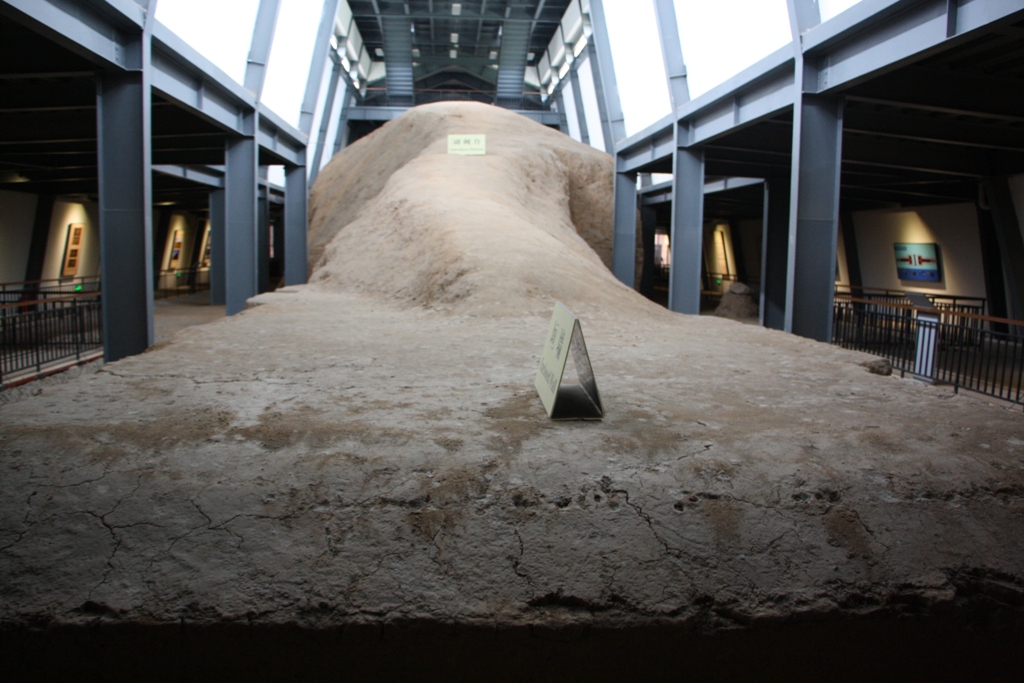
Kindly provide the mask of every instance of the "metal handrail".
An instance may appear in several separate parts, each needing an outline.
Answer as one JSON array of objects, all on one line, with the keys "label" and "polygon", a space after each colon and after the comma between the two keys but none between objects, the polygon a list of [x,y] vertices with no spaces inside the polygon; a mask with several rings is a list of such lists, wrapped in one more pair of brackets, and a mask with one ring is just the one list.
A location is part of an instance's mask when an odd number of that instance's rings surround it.
[{"label": "metal handrail", "polygon": [[[857,297],[844,297],[834,300],[832,344],[887,358],[900,373],[912,372],[920,378],[952,385],[957,391],[964,389],[1016,403],[1024,403],[1024,325],[1024,321],[948,310],[923,308],[909,304],[885,302]],[[935,360],[924,366],[920,362],[923,352]],[[1005,325],[1008,331],[993,330],[992,324]]]},{"label": "metal handrail", "polygon": [[42,374],[44,367],[71,360],[79,361],[102,348],[101,298],[97,293],[60,297],[60,306],[49,306],[55,299],[39,300],[35,303],[47,304],[44,308],[31,310],[30,302],[8,305],[4,308],[22,309],[14,311],[7,310],[0,318],[0,385],[8,380],[12,374],[21,374],[30,369]]}]

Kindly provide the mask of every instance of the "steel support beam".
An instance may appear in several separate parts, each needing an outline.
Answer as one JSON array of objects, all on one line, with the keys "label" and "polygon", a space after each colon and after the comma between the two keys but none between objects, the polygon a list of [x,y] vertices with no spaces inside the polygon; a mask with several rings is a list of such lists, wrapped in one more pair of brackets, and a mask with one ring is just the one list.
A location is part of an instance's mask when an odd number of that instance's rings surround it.
[{"label": "steel support beam", "polygon": [[570,69],[570,78],[572,94],[574,101],[574,108],[576,112],[581,139],[582,144],[590,145],[590,139],[585,112],[583,106],[583,100],[578,71],[575,67]]},{"label": "steel support beam", "polygon": [[326,140],[335,106],[339,83],[343,89],[347,87],[342,81],[342,67],[339,59],[335,59],[333,65],[332,71],[320,121],[320,127],[318,132],[316,145],[309,174],[309,180],[310,186],[314,182],[321,168],[324,150],[326,145]]},{"label": "steel support beam", "polygon": [[259,8],[254,26],[244,79],[244,86],[259,99],[265,82],[266,71],[275,31],[280,4],[280,0],[260,0]]},{"label": "steel support beam", "polygon": [[[271,238],[271,231],[269,210],[270,206],[270,193],[268,187],[263,197],[257,197],[257,228],[256,249],[257,271],[257,292],[262,293],[270,290],[270,270],[269,249]],[[265,172],[265,167],[260,169]]]},{"label": "steel support beam", "polygon": [[225,192],[222,188],[209,193],[210,251],[210,304],[217,306],[226,305],[226,280],[225,223],[226,215]]},{"label": "steel support beam", "polygon": [[833,92],[842,87],[888,70],[894,65],[926,55],[948,41],[967,36],[993,23],[1020,16],[1024,8],[1018,0],[977,0],[954,2],[947,0],[922,0],[915,2],[891,0],[858,3],[840,16],[809,31],[803,36],[802,49],[820,68],[806,80],[808,89],[819,92]]},{"label": "steel support beam", "polygon": [[765,184],[765,191],[763,220],[760,309],[760,324],[771,329],[785,330],[785,320],[788,253],[789,227],[790,183],[788,178],[769,179]]},{"label": "steel support beam", "polygon": [[786,331],[823,342],[831,341],[838,229],[840,170],[842,155],[842,99],[828,96],[804,95],[801,102],[794,110],[793,137],[785,325]]},{"label": "steel support beam", "polygon": [[131,63],[136,48],[135,40],[146,22],[146,10],[135,2],[120,1],[104,3],[75,3],[64,0],[3,0],[3,4],[8,6],[19,21],[29,24],[33,30],[89,60],[102,68],[134,68]]},{"label": "steel support beam", "polygon": [[800,41],[802,34],[821,23],[819,4],[818,0],[787,0],[787,4],[792,35],[794,43],[799,51]]},{"label": "steel support beam", "polygon": [[[700,313],[701,282],[701,269],[703,254],[704,154],[701,148],[681,147],[677,141],[673,164],[673,195],[670,239],[671,261],[669,288],[669,309],[676,312],[696,315]],[[677,140],[684,141],[691,132],[681,124],[677,132]]]},{"label": "steel support beam", "polygon": [[633,288],[635,283],[637,200],[637,174],[616,173],[614,183],[613,274],[628,287]]},{"label": "steel support beam", "polygon": [[[226,145],[225,190],[225,237],[224,241],[227,315],[233,315],[245,309],[247,299],[258,294],[257,198],[258,194],[258,151],[255,137],[228,138]],[[249,125],[255,129],[256,121],[250,120]],[[250,118],[255,119],[255,113]]]},{"label": "steel support beam", "polygon": [[639,292],[644,296],[650,299],[654,298],[654,271],[655,265],[654,254],[657,223],[657,210],[652,206],[641,206],[641,232],[642,266],[639,287]]},{"label": "steel support beam", "polygon": [[673,0],[654,0],[655,11],[672,109],[674,113],[679,106],[689,101],[689,94],[686,69],[680,39],[675,8]]},{"label": "steel support beam", "polygon": [[565,100],[562,89],[558,89],[554,94],[554,99],[558,110],[559,118],[559,130],[563,133],[569,136],[570,132],[565,107]]},{"label": "steel support beam", "polygon": [[1008,286],[1007,298],[1009,318],[1024,319],[1024,239],[1022,235],[1007,178],[985,178],[985,190],[991,209],[991,215],[996,234],[1002,261],[1003,272]]},{"label": "steel support beam", "polygon": [[354,92],[349,90],[347,80],[346,87],[343,96],[342,106],[337,130],[333,144],[333,154],[337,154],[347,142],[348,129],[347,128],[350,115],[350,109],[355,96]]},{"label": "steel support beam", "polygon": [[[330,40],[333,34],[339,0],[324,0],[320,21],[314,44],[310,68],[303,100],[300,111],[299,130],[308,136],[311,132],[316,106],[320,92],[325,62],[331,49]],[[339,68],[336,61],[334,71],[337,72]],[[332,84],[336,77],[332,76]],[[330,107],[325,110],[330,113]]]},{"label": "steel support beam", "polygon": [[285,242],[284,255],[284,285],[298,285],[306,283],[308,274],[307,255],[307,189],[305,167],[288,167],[286,171],[286,183],[284,217]]},{"label": "steel support beam", "polygon": [[[111,362],[142,352],[153,343],[152,208],[150,88],[144,66],[140,71],[106,72],[98,77],[97,114],[97,135],[103,338],[105,362]],[[148,40],[135,48],[144,53],[143,63],[148,62]]]},{"label": "steel support beam", "polygon": [[593,31],[591,39],[588,43],[588,51],[594,76],[598,102],[601,112],[606,151],[614,155],[617,142],[626,139],[626,132],[617,85],[611,46],[607,28],[607,23],[603,9],[603,0],[590,0],[590,15]]}]

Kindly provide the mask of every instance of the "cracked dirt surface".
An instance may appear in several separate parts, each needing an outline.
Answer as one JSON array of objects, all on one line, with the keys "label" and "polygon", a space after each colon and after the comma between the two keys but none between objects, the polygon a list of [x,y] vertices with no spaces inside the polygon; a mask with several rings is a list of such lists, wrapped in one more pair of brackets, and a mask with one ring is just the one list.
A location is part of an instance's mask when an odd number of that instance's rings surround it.
[{"label": "cracked dirt surface", "polygon": [[[176,663],[208,642],[249,647],[235,662],[262,680],[289,678],[311,660],[287,643],[326,642],[347,672],[361,656],[368,680],[390,665],[400,679],[423,680],[427,669],[400,647],[380,649],[394,628],[425,634],[418,642],[436,680],[449,680],[438,654],[460,649],[453,661],[472,662],[484,649],[496,653],[491,679],[549,680],[548,662],[574,651],[575,679],[596,680],[711,662],[715,673],[737,663],[732,646],[749,633],[760,648],[750,667],[783,650],[814,656],[822,643],[843,642],[847,653],[824,667],[833,680],[855,661],[864,635],[881,651],[911,635],[946,658],[930,657],[932,679],[977,672],[976,657],[959,670],[945,666],[965,646],[985,645],[985,657],[1011,654],[1024,629],[1024,417],[977,398],[879,373],[872,357],[722,318],[673,315],[618,283],[609,271],[612,159],[494,106],[446,104],[417,108],[354,144],[325,167],[311,196],[311,246],[319,266],[308,285],[259,296],[243,314],[179,332],[141,355],[0,407],[0,670],[13,650],[35,665],[79,642],[87,654],[109,641],[112,662],[171,643],[162,661]],[[602,422],[551,422],[532,386],[555,297],[579,315],[606,413]],[[956,613],[1015,626],[995,634],[949,626],[908,628],[903,621]],[[457,158],[446,153],[447,133],[487,132],[488,156]],[[536,667],[522,677],[516,642],[530,642]],[[632,655],[627,648],[656,641],[665,658]],[[373,634],[347,649],[334,642],[362,629]],[[166,680],[195,678],[170,666],[159,668]],[[571,638],[598,632],[582,650],[571,650]],[[143,675],[121,672],[123,680],[153,679],[152,665]],[[90,635],[96,627],[122,634],[112,640]],[[621,653],[616,670],[604,654]],[[152,627],[152,639],[131,640]]]},{"label": "cracked dirt surface", "polygon": [[547,316],[486,318],[402,307],[371,298],[300,288],[259,297],[261,304],[234,318],[187,330],[160,348],[0,408],[0,500],[0,619],[6,626],[95,622],[296,624],[308,627],[400,620],[521,625],[680,623],[704,633],[801,617],[941,610],[979,592],[1012,609],[1024,602],[1024,432],[1021,415],[942,388],[868,373],[863,355],[731,321],[651,313],[628,323],[594,310],[579,310],[607,415],[601,423],[549,422],[531,385]]}]

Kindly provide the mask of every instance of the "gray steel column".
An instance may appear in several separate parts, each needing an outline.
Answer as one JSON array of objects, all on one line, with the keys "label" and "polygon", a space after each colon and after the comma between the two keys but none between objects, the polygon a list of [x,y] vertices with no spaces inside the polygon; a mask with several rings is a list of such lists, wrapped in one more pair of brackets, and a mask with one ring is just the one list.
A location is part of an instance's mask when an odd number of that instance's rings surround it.
[{"label": "gray steel column", "polygon": [[588,49],[602,121],[606,151],[613,155],[615,144],[626,138],[626,133],[609,38],[602,0],[591,0],[589,13],[592,27],[592,35],[588,45]]},{"label": "gray steel column", "polygon": [[154,340],[153,321],[151,119],[151,95],[149,79],[151,12],[145,28],[127,50],[130,71],[101,73],[97,79],[97,136],[103,339],[105,362],[111,362],[144,351]]},{"label": "gray steel column", "polygon": [[654,0],[655,11],[670,97],[673,112],[681,105],[689,101],[687,73],[683,57],[674,4],[673,0]]},{"label": "gray steel column", "polygon": [[789,224],[790,183],[788,179],[780,178],[766,181],[765,188],[763,223],[760,309],[760,324],[771,329],[783,330],[785,325]]},{"label": "gray steel column", "polygon": [[1015,209],[1011,192],[1006,177],[994,178],[985,178],[984,185],[991,209],[991,214],[1002,259],[1002,268],[1007,284],[1007,294],[1008,312],[1012,318],[1017,319],[1024,317],[1024,241]]},{"label": "gray steel column", "polygon": [[[330,49],[330,40],[333,34],[339,0],[324,0],[320,22],[314,44],[310,68],[303,100],[300,111],[299,130],[308,135],[311,131],[317,101],[319,97],[325,61],[329,54]],[[332,80],[337,78],[339,67],[336,60]],[[333,105],[324,109],[328,114],[332,109]],[[327,98],[332,99],[334,95],[329,93]]]},{"label": "gray steel column", "polygon": [[787,0],[790,23],[793,39],[799,47],[799,37],[806,31],[816,26],[821,23],[819,4],[819,0]]},{"label": "gray steel column", "polygon": [[270,191],[269,186],[265,186],[263,198],[257,197],[257,239],[256,243],[257,261],[257,290],[261,293],[270,290],[270,270],[269,248],[271,236],[269,215],[270,201]]},{"label": "gray steel column", "polygon": [[[320,170],[332,113],[333,113],[339,84],[342,80],[342,67],[339,59],[335,58],[323,109],[312,164],[309,170],[309,179],[310,185],[314,182]],[[342,88],[348,87],[342,84]]]},{"label": "gray steel column", "polygon": [[[255,137],[228,138],[226,145],[225,164],[225,241],[226,314],[232,315],[244,310],[247,299],[258,294],[257,200],[258,196],[258,147]],[[257,128],[255,113],[247,113],[247,117],[254,135]]]},{"label": "gray steel column", "polygon": [[244,80],[244,87],[255,94],[259,100],[265,80],[267,64],[273,40],[279,8],[280,0],[260,0],[251,43]]},{"label": "gray steel column", "polygon": [[786,331],[820,341],[831,341],[837,245],[842,133],[842,100],[836,97],[803,94],[794,107],[793,138],[785,326]]},{"label": "gray steel column", "polygon": [[563,89],[557,89],[554,94],[555,103],[556,103],[559,115],[559,130],[566,135],[570,135],[570,130],[568,124],[568,119],[565,109]]},{"label": "gray steel column", "polygon": [[[39,195],[36,203],[31,241],[24,277],[24,282],[35,282],[41,280],[51,225],[55,198],[51,195]],[[31,291],[38,291],[38,284],[28,286]]]},{"label": "gray steel column", "polygon": [[347,135],[347,120],[349,107],[356,93],[349,91],[347,81],[343,98],[342,109],[339,118],[339,122],[333,147],[333,154],[337,154],[345,144]]},{"label": "gray steel column", "polygon": [[226,287],[225,226],[225,190],[217,189],[209,193],[209,210],[210,232],[209,238],[210,250],[210,305],[226,305]]},{"label": "gray steel column", "polygon": [[[669,307],[672,311],[689,314],[700,314],[703,225],[704,177],[704,149],[681,147],[677,142],[673,162],[673,192],[671,233],[670,237],[671,261],[669,289]],[[677,125],[677,138],[682,139],[688,135],[688,131]]]},{"label": "gray steel column", "polygon": [[637,174],[616,173],[614,181],[614,222],[613,245],[613,272],[615,277],[632,289],[635,284],[636,234],[637,210]]},{"label": "gray steel column", "polygon": [[570,80],[574,102],[574,108],[576,112],[581,138],[581,142],[590,145],[590,138],[588,129],[586,116],[583,107],[583,103],[582,92],[578,72],[576,68],[570,68]]},{"label": "gray steel column", "polygon": [[285,233],[285,250],[284,281],[285,285],[293,285],[306,284],[308,275],[307,254],[307,189],[305,168],[300,166],[286,168],[286,186],[284,215]]},{"label": "gray steel column", "polygon": [[655,265],[654,256],[655,240],[657,225],[657,210],[652,206],[641,205],[642,259],[642,266],[639,291],[642,295],[650,299],[654,298],[654,271]]},{"label": "gray steel column", "polygon": [[863,286],[859,256],[859,251],[853,219],[851,212],[844,212],[841,217],[840,224],[842,231],[846,257],[847,269],[851,286],[859,288]]}]

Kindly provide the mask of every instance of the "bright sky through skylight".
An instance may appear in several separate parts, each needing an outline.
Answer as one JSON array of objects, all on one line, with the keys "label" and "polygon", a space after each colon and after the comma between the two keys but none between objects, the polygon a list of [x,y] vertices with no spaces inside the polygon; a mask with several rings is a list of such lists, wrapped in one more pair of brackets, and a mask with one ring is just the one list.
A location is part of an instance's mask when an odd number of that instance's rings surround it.
[{"label": "bright sky through skylight", "polygon": [[[790,38],[786,0],[674,0],[691,97],[695,98],[789,42]],[[670,112],[668,92],[657,33],[652,0],[604,0],[621,102],[629,135],[644,129]],[[242,83],[259,0],[158,0],[156,18],[238,82]],[[287,121],[297,126],[313,45],[323,0],[282,0],[263,93],[264,102]],[[860,0],[818,0],[824,22]]]}]

